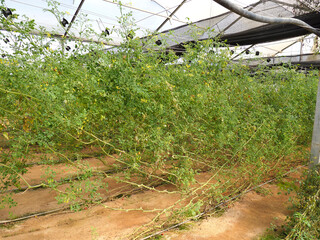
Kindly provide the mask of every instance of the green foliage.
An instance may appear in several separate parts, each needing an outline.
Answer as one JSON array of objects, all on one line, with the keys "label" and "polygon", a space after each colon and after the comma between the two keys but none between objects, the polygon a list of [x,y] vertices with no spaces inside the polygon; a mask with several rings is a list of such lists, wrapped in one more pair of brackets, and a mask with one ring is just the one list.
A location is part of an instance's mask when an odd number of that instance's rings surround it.
[{"label": "green foliage", "polygon": [[320,239],[320,176],[319,165],[312,170],[308,170],[305,175],[305,179],[300,182],[300,187],[298,187],[292,182],[279,185],[284,189],[288,190],[288,192],[294,191],[298,194],[293,200],[293,205],[294,213],[287,219],[287,223],[280,228],[276,227],[271,228],[260,240],[281,240],[279,239],[302,240],[308,239],[313,240]]},{"label": "green foliage", "polygon": [[[8,146],[0,155],[1,192],[12,186],[19,187],[21,177],[27,171],[26,158],[32,149],[42,152],[50,152],[78,169],[75,180],[70,180],[65,192],[59,188],[62,183],[56,180],[54,171],[48,170],[45,185],[59,192],[58,201],[62,203],[70,203],[73,210],[80,210],[84,204],[101,202],[100,192],[107,188],[103,182],[103,173],[71,161],[65,154],[91,146],[98,148],[106,156],[117,154],[117,167],[124,177],[118,181],[134,179],[141,182],[148,182],[155,179],[174,185],[183,195],[194,194],[191,190],[199,171],[211,171],[220,176],[220,182],[205,193],[201,198],[175,214],[185,217],[192,217],[198,214],[207,201],[214,203],[213,196],[221,198],[243,190],[249,185],[259,183],[267,177],[288,167],[291,163],[278,160],[296,151],[296,147],[310,142],[314,112],[317,75],[312,72],[308,75],[299,72],[293,67],[281,67],[270,69],[256,69],[254,75],[249,67],[231,62],[227,46],[215,39],[185,45],[186,51],[181,64],[177,64],[178,58],[172,51],[152,50],[155,37],[151,36],[144,44],[134,37],[135,28],[128,13],[118,21],[124,27],[119,31],[125,42],[115,51],[104,51],[102,44],[75,42],[76,46],[72,54],[65,53],[63,49],[51,49],[51,35],[44,29],[36,29],[42,33],[38,38],[29,33],[37,28],[33,20],[20,21],[19,15],[9,19],[1,17],[1,22],[7,30],[14,29],[20,38],[26,40],[21,44],[11,43],[12,52],[0,61],[0,130]],[[60,20],[64,13],[57,13],[57,5],[50,1],[50,10]],[[88,25],[84,25],[83,36],[92,32]],[[102,36],[98,36],[99,40],[109,40]],[[126,38],[130,32],[132,37]]]},{"label": "green foliage", "polygon": [[294,239],[298,240],[307,239],[320,239],[320,172],[320,168],[316,167],[310,172],[308,174],[306,178],[302,183],[301,187],[297,192],[298,196],[298,200],[296,206],[296,210],[291,218],[289,223],[287,227],[287,234],[286,239]]},{"label": "green foliage", "polygon": [[0,209],[2,209],[6,207],[10,207],[9,208],[16,206],[16,202],[13,200],[12,195],[13,194],[7,194],[0,197],[1,202],[0,200]]},{"label": "green foliage", "polygon": [[60,192],[56,198],[58,201],[58,203],[63,203],[70,204],[70,209],[73,211],[79,211],[91,204],[95,204],[99,203],[102,199],[100,193],[97,191],[100,189],[107,189],[107,185],[102,182],[102,176],[97,176],[92,180],[93,175],[92,170],[89,166],[87,166],[77,173],[76,181],[70,181],[69,185],[63,192],[58,190],[60,189],[56,186],[51,187]]}]

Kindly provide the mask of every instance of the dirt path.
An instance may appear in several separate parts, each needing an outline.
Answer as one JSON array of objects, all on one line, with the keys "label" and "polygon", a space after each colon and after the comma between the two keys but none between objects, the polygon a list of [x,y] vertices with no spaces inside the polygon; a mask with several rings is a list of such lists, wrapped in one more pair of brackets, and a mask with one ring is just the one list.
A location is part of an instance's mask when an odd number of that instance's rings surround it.
[{"label": "dirt path", "polygon": [[164,235],[168,235],[167,239],[178,240],[186,239],[191,240],[242,240],[256,239],[260,236],[273,224],[280,227],[284,222],[287,215],[290,213],[288,209],[288,200],[289,196],[284,194],[278,194],[279,190],[275,185],[269,185],[264,188],[269,190],[271,194],[266,196],[252,192],[247,193],[241,200],[237,202],[220,217],[211,217],[195,224],[192,228],[187,231],[181,232],[171,232]]},{"label": "dirt path", "polygon": [[[65,213],[34,218],[15,224],[13,227],[0,229],[0,238],[7,240],[25,240],[42,239],[51,240],[67,239],[71,240],[94,239],[129,239],[128,234],[132,233],[136,228],[149,222],[155,214],[136,211],[131,211],[127,212],[110,210],[100,206],[96,206],[87,210],[76,213]],[[252,192],[247,194],[230,208],[220,217],[210,217],[202,221],[192,224],[192,227],[188,230],[166,232],[162,235],[164,239],[181,240],[186,239],[191,240],[238,239],[257,239],[272,223],[276,225],[281,225],[289,212],[287,208],[287,203],[289,196],[284,194],[278,194],[279,190],[275,185],[268,185],[264,188],[272,192],[266,196]],[[114,208],[123,207],[130,209],[142,207],[148,209],[159,208],[168,206],[178,199],[180,196],[170,195],[171,197],[154,192],[144,192],[132,196],[128,198],[121,199],[108,203],[108,207]]]},{"label": "dirt path", "polygon": [[[89,239],[104,240],[126,240],[143,225],[148,224],[160,211],[174,205],[174,209],[179,209],[187,204],[180,200],[181,196],[172,185],[160,185],[153,190],[140,189],[135,185],[119,182],[114,179],[105,178],[110,190],[104,194],[105,204],[91,207],[80,212],[58,212],[50,215],[35,217],[12,224],[0,225],[0,239],[9,240],[66,240],[85,240]],[[289,196],[284,194],[277,194],[281,191],[274,185],[265,185],[261,191],[270,193],[266,195],[251,191],[236,202],[219,217],[208,217],[201,221],[189,224],[189,230],[173,230],[163,233],[163,239],[178,240],[207,240],[257,239],[268,228],[273,224],[278,226],[282,224],[289,213],[287,206]],[[12,208],[0,209],[0,223],[12,217],[19,217],[33,213],[47,211],[61,207],[56,200],[56,192],[46,188],[40,188],[23,192],[15,193],[14,198],[19,204]],[[43,180],[42,176],[46,170],[45,166],[34,165],[29,167],[29,172],[23,177],[32,184],[37,184]],[[52,167],[56,174],[55,179],[71,177],[75,170],[63,164],[59,164]],[[197,184],[207,184],[213,173],[203,172],[196,176]],[[96,168],[105,168],[103,164],[95,158],[88,158],[82,162]],[[103,160],[110,166],[115,162],[114,158],[107,158]],[[299,178],[300,174],[296,174],[291,178]],[[67,183],[60,186],[66,187]]]}]

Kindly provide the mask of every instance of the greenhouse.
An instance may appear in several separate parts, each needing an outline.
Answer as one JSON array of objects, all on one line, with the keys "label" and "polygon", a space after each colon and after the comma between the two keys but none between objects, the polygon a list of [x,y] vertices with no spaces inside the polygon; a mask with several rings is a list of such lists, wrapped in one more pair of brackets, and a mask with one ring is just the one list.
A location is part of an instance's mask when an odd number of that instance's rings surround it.
[{"label": "greenhouse", "polygon": [[246,239],[320,239],[320,167],[320,84],[319,73],[320,1],[315,0],[92,0],[0,0],[0,239],[9,239]]}]

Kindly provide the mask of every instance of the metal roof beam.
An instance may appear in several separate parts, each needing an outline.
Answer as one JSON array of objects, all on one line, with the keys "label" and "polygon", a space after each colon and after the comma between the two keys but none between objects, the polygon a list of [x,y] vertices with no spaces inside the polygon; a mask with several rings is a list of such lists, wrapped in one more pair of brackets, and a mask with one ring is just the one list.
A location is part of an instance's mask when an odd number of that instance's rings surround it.
[{"label": "metal roof beam", "polygon": [[250,46],[246,48],[238,54],[231,59],[232,60],[233,60],[242,54],[250,49],[254,46],[256,45],[254,44],[250,45]]},{"label": "metal roof beam", "polygon": [[78,14],[82,6],[85,1],[86,0],[82,0],[77,9],[74,15],[73,16],[73,17],[69,25],[68,26],[68,27],[64,35],[64,37],[66,37],[70,29]]},{"label": "metal roof beam", "polygon": [[183,0],[177,8],[166,18],[164,22],[162,22],[162,23],[156,30],[157,33],[166,23],[166,22],[172,18],[173,15],[174,17],[174,15],[184,4],[187,0]]},{"label": "metal roof beam", "polygon": [[274,57],[280,53],[281,53],[285,50],[297,43],[303,41],[309,34],[305,36],[304,36],[301,38],[300,38],[292,43],[291,43],[279,51],[278,51],[274,54],[271,56]]},{"label": "metal roof beam", "polygon": [[[152,12],[142,9],[138,8],[123,4],[120,5],[123,6],[127,8],[128,8],[138,11],[146,13],[157,16],[165,18],[167,18],[169,17],[161,14],[160,14]],[[178,22],[186,24],[188,24],[188,22],[177,19],[174,19],[171,17],[168,18]],[[113,4],[118,5],[118,3],[116,2],[111,1],[113,0],[103,0],[103,1]]]},{"label": "metal roof beam", "polygon": [[[159,4],[157,0],[150,0],[155,3],[164,9],[167,14],[169,14],[167,13],[171,14],[170,8],[167,8],[160,4],[160,2]],[[176,15],[175,17],[178,19],[178,18]],[[191,0],[187,0],[189,1]]]},{"label": "metal roof beam", "polygon": [[[104,45],[111,46],[118,46],[121,44],[116,42],[111,42],[101,41],[90,39],[82,38],[74,36],[72,37],[68,37],[68,35],[65,39],[64,35],[60,34],[50,33],[50,35],[52,36],[47,38],[62,39],[76,41],[91,43],[96,43],[100,44],[103,43]],[[18,34],[18,29],[10,29],[10,30],[6,28],[2,25],[0,25],[0,31],[13,32],[17,32]],[[37,36],[43,36],[43,32],[37,31],[38,30],[33,30],[29,32],[29,34]]]}]

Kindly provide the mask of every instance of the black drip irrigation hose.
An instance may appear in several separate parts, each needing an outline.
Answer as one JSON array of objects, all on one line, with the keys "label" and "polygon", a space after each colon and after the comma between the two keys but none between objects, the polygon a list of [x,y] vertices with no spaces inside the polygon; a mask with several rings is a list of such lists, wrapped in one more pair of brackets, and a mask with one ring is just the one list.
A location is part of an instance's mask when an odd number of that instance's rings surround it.
[{"label": "black drip irrigation hose", "polygon": [[[194,219],[198,219],[208,213],[242,196],[245,194],[250,192],[256,189],[272,182],[280,178],[276,177],[274,178],[269,180],[259,185],[253,187],[229,199],[225,201],[221,202],[213,207],[208,209],[197,215],[191,218],[184,221],[171,226],[163,230],[159,231],[141,239],[139,240],[145,240],[156,236],[168,231],[176,228],[184,224],[196,220]],[[281,177],[287,176],[289,174],[303,167],[307,167],[307,165],[302,165],[281,175]]]},{"label": "black drip irrigation hose", "polygon": [[[8,193],[12,192],[16,193],[25,191],[29,189],[30,190],[35,190],[41,188],[47,188],[45,181],[44,183],[33,185],[29,187],[28,186],[26,187],[12,189],[6,190],[0,193]],[[71,181],[74,181],[81,180],[81,176],[84,176],[84,174],[81,174],[79,175],[67,178],[64,178],[55,182],[60,183],[67,183]],[[127,169],[127,167],[126,167],[124,168],[123,168],[115,170],[107,170],[100,172],[102,173],[109,174],[113,174],[120,171]],[[95,175],[96,174],[92,175],[95,176]]]},{"label": "black drip irrigation hose", "polygon": [[[265,185],[270,183],[279,178],[277,177],[274,178],[269,180],[263,183],[245,191],[225,201],[221,202],[213,207],[208,209],[201,213],[191,218],[167,228],[161,231],[159,231],[141,239],[139,240],[145,240],[150,238],[161,234],[170,230],[178,227],[184,224],[196,220],[194,219],[198,219],[209,212],[210,212],[240,197],[245,194]],[[7,224],[24,220],[35,217],[42,216],[66,210],[70,208],[70,206],[66,207],[64,207],[47,211],[38,213],[34,213],[26,216],[10,220],[6,220],[0,221],[0,225]],[[111,200],[109,199],[116,199],[131,195],[136,193],[142,192],[145,190],[139,189],[135,189],[130,192],[124,193],[119,194],[113,197],[109,197],[105,199],[100,203],[103,203],[109,201]],[[305,167],[308,165],[302,165],[281,175],[281,177],[283,177],[303,167]],[[156,187],[162,185],[162,183],[159,183],[156,185],[152,187]]]},{"label": "black drip irrigation hose", "polygon": [[[73,156],[69,159],[72,163],[73,162],[80,160],[85,160],[91,158],[97,158],[105,155],[102,153],[96,153],[98,154],[87,155],[80,155],[81,158],[79,159],[78,157],[80,156]],[[44,160],[37,162],[32,162],[24,164],[27,166],[42,165],[49,165],[44,161],[46,160]],[[63,157],[62,159],[54,160],[52,160],[50,166],[67,162]]]},{"label": "black drip irrigation hose", "polygon": [[[23,192],[29,189],[30,190],[35,190],[41,188],[47,188],[45,181],[44,183],[41,183],[27,187],[17,188],[6,190],[0,193],[6,193],[15,192],[13,193]],[[78,180],[82,180],[79,178],[84,175],[78,175],[73,177],[68,178],[64,178],[55,182],[60,183],[66,183],[70,181]],[[112,169],[101,172],[102,173],[109,174],[113,174],[128,169],[128,167],[122,167],[124,168],[114,170]],[[202,173],[207,171],[199,171],[199,173]]]},{"label": "black drip irrigation hose", "polygon": [[67,210],[69,207],[70,206],[66,207],[65,207],[51,210],[43,212],[37,213],[33,213],[33,214],[18,218],[17,218],[10,220],[6,220],[0,221],[0,225],[7,224],[20,221],[35,217],[42,216],[54,213],[61,211]]},{"label": "black drip irrigation hose", "polygon": [[[30,214],[25,216],[9,220],[4,220],[0,221],[0,225],[7,224],[9,224],[15,222],[26,220],[34,217],[43,216],[61,211],[61,212],[66,210],[69,209],[70,209],[70,205],[68,206],[51,210],[43,212],[35,213]],[[130,196],[133,194],[139,193],[144,191],[146,190],[138,189],[133,189],[133,190],[118,194],[117,195],[105,198],[101,203],[103,203],[117,199],[125,197]],[[157,187],[162,185],[164,183],[159,183],[152,186],[153,187]],[[81,206],[85,204],[83,203],[82,203]]]}]

